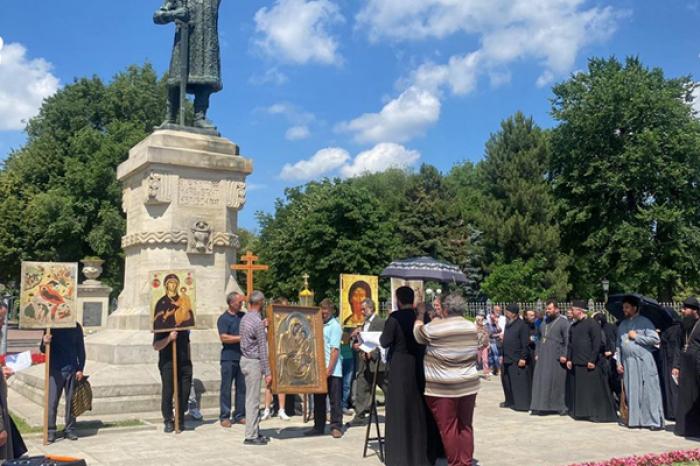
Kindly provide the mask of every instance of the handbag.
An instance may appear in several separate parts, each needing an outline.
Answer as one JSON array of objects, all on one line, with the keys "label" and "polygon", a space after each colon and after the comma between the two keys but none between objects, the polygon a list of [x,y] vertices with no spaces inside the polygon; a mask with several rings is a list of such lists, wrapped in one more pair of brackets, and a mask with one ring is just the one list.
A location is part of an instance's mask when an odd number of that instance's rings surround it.
[{"label": "handbag", "polygon": [[87,375],[82,380],[78,381],[74,390],[73,398],[71,402],[71,412],[72,416],[77,417],[83,414],[84,412],[92,410],[92,390]]}]

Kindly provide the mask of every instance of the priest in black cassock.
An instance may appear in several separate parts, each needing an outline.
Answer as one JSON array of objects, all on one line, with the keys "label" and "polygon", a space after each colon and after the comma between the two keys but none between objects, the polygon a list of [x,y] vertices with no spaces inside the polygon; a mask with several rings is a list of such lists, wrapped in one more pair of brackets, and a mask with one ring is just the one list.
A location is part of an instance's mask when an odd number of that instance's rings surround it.
[{"label": "priest in black cassock", "polygon": [[602,335],[601,352],[603,356],[600,363],[601,368],[608,383],[609,389],[613,393],[613,397],[617,407],[621,394],[621,384],[619,375],[617,372],[617,362],[615,358],[617,331],[616,324],[608,322],[605,313],[598,312],[593,315],[594,320],[598,322],[602,330]]},{"label": "priest in black cassock", "polygon": [[679,436],[700,438],[700,302],[694,297],[690,297],[683,303],[683,345],[679,354],[678,362],[673,370],[673,374],[679,378],[679,391],[676,409],[676,424],[673,432]]},{"label": "priest in black cassock", "polygon": [[424,347],[418,344],[414,337],[413,330],[416,314],[413,307],[414,293],[410,287],[400,287],[395,291],[399,309],[392,312],[387,319],[380,340],[381,346],[388,349],[388,369],[390,390],[386,399],[385,444],[385,465],[390,466],[425,466],[433,464],[435,460],[427,458],[429,445],[427,422],[427,409],[423,396],[425,381],[423,362]]},{"label": "priest in black cassock", "polygon": [[661,391],[663,403],[664,417],[668,420],[675,420],[676,405],[678,394],[678,384],[673,379],[672,372],[673,374],[674,361],[678,361],[681,348],[682,332],[681,320],[677,313],[673,308],[667,307],[666,310],[674,319],[673,323],[660,334],[660,346],[658,360],[658,369],[661,387]]},{"label": "priest in black cassock", "polygon": [[602,338],[602,332],[598,323],[593,319],[587,316],[586,302],[582,300],[575,300],[572,305],[574,321],[570,328],[568,356],[567,367],[569,371],[569,379],[568,388],[570,392],[568,398],[570,415],[575,419],[585,419],[595,422],[616,422],[617,418],[611,393],[600,365],[601,361],[600,354]]},{"label": "priest in black cassock", "polygon": [[532,399],[530,407],[532,414],[541,414],[558,413],[564,416],[567,412],[565,400],[567,368],[566,368],[569,332],[569,325],[567,319],[561,315],[556,300],[550,298],[546,304],[546,316],[544,321],[540,326],[536,352],[537,365],[535,365],[532,389]]},{"label": "priest in black cassock", "polygon": [[532,366],[528,347],[530,339],[528,324],[520,316],[520,310],[518,304],[509,304],[506,309],[507,322],[503,339],[502,374],[502,383],[506,401],[500,407],[506,407],[518,411],[526,411],[530,409],[531,398]]}]

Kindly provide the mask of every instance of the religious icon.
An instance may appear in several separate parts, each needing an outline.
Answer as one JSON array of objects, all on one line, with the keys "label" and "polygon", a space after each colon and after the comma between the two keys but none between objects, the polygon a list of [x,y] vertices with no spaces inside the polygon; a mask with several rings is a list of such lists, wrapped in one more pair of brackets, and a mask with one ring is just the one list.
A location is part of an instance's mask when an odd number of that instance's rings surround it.
[{"label": "religious icon", "polygon": [[276,393],[326,393],[327,387],[323,333],[323,324],[320,309],[305,307],[273,304],[269,308],[270,324],[268,328],[268,334],[269,354],[273,379],[272,391]]},{"label": "religious icon", "polygon": [[398,278],[391,278],[391,291],[392,307],[390,311],[398,309],[398,305],[396,302],[395,292],[399,287],[406,286],[410,287],[414,292],[414,308],[420,303],[423,303],[425,299],[424,284],[423,280],[406,280]]},{"label": "religious icon", "polygon": [[195,328],[195,286],[196,282],[193,271],[157,271],[151,273],[151,306],[152,326],[153,332],[169,332],[173,330],[186,330]]},{"label": "religious icon", "polygon": [[68,328],[76,326],[77,318],[77,285],[78,267],[77,263],[27,262],[22,262],[21,269],[20,314],[20,328]]},{"label": "religious icon", "polygon": [[364,324],[364,317],[361,308],[362,303],[365,299],[369,299],[373,300],[376,309],[378,309],[378,276],[351,275],[344,274],[340,276],[341,292],[340,298],[341,318],[341,325],[344,327],[356,327]]}]

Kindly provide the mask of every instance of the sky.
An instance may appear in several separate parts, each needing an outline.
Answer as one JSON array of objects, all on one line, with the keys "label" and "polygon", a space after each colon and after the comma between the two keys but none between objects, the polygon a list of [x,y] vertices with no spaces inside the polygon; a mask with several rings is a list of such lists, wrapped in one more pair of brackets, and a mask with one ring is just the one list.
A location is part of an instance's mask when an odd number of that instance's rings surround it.
[{"label": "sky", "polygon": [[[325,177],[350,177],[394,167],[415,168],[427,162],[446,172],[457,163],[482,159],[487,138],[499,129],[500,121],[521,110],[545,128],[555,125],[550,115],[551,86],[586,68],[587,58],[636,55],[648,66],[662,68],[668,77],[689,75],[700,81],[700,0],[620,0],[616,1],[550,0],[222,0],[219,23],[224,90],[212,97],[210,116],[223,135],[239,145],[243,156],[253,159],[254,173],[249,177],[247,204],[239,215],[239,225],[257,231],[256,211],[271,212],[284,189]],[[161,74],[168,69],[174,27],[153,25],[152,16],[162,0],[0,0],[0,161],[25,142],[24,122],[38,113],[42,100],[79,77],[96,75],[108,80],[131,64],[151,63]],[[700,112],[700,96],[694,104]]]}]

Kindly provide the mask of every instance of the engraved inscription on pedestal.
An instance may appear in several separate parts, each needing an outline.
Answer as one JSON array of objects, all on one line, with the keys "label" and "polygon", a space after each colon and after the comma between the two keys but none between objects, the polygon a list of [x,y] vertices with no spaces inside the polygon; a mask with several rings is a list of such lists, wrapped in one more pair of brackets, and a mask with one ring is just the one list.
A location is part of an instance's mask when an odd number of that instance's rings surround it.
[{"label": "engraved inscription on pedestal", "polygon": [[102,322],[103,304],[100,302],[85,302],[83,305],[83,312],[82,327],[98,327],[102,326]]},{"label": "engraved inscription on pedestal", "polygon": [[214,181],[185,179],[179,179],[179,205],[206,207],[218,207],[220,204],[220,196],[219,183]]}]

